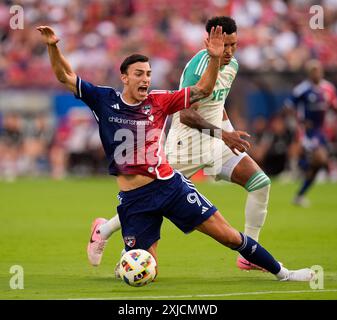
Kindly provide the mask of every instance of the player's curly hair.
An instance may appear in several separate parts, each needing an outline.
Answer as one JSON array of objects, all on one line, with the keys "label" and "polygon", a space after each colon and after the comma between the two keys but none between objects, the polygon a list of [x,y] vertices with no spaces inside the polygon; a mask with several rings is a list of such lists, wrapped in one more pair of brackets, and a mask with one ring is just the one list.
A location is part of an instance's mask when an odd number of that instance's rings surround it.
[{"label": "player's curly hair", "polygon": [[225,16],[215,16],[217,17],[213,17],[207,21],[206,26],[206,30],[208,34],[210,34],[211,28],[214,27],[219,26],[217,25],[222,26],[222,31],[226,33],[227,34],[231,34],[235,32],[237,32],[237,28],[235,20],[229,17]]},{"label": "player's curly hair", "polygon": [[139,62],[149,62],[149,58],[147,56],[139,54],[133,54],[125,58],[120,67],[120,70],[121,74],[127,74],[128,67],[132,64]]}]

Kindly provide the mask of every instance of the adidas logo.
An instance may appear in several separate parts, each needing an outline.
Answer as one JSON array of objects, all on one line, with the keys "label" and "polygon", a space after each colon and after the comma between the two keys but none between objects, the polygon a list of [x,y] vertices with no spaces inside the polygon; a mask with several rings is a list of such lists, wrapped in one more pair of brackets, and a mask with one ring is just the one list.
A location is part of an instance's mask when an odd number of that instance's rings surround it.
[{"label": "adidas logo", "polygon": [[200,214],[204,214],[209,208],[202,206],[202,213]]},{"label": "adidas logo", "polygon": [[111,108],[115,109],[120,110],[120,108],[118,103],[111,105]]},{"label": "adidas logo", "polygon": [[252,247],[251,255],[255,252],[257,248],[257,244],[253,246]]}]

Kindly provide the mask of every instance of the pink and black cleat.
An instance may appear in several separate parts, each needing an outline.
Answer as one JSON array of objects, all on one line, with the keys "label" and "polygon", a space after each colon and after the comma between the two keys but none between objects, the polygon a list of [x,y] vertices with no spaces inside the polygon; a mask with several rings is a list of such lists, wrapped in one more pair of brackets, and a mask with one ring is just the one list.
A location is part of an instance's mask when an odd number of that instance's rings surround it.
[{"label": "pink and black cleat", "polygon": [[102,257],[104,248],[105,248],[107,241],[108,240],[103,239],[101,236],[99,229],[101,225],[106,224],[107,220],[103,218],[96,218],[92,224],[91,231],[91,235],[87,248],[87,252],[89,261],[91,265],[95,266],[99,266],[101,262]]},{"label": "pink and black cleat", "polygon": [[237,266],[240,270],[249,271],[254,270],[258,270],[264,272],[268,272],[268,271],[256,265],[251,263],[242,257],[238,257],[237,260]]}]

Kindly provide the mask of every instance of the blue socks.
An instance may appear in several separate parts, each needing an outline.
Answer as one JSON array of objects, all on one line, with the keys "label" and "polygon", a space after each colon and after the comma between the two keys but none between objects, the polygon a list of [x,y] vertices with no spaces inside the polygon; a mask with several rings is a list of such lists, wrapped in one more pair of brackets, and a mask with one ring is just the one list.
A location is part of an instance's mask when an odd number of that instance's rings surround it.
[{"label": "blue socks", "polygon": [[301,196],[305,194],[308,189],[309,189],[312,184],[314,180],[315,179],[306,179],[303,183],[303,184],[299,192],[298,191],[298,196]]},{"label": "blue socks", "polygon": [[240,233],[242,239],[242,243],[240,247],[233,249],[233,250],[237,251],[248,261],[256,265],[261,267],[275,275],[281,270],[281,266],[273,257],[273,256],[258,243],[254,240],[248,236],[242,233]]}]

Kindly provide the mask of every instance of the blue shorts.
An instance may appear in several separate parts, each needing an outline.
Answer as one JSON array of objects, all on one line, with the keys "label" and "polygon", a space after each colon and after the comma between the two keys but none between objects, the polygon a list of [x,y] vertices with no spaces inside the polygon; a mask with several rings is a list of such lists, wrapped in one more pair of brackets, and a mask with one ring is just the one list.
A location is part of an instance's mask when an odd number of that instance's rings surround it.
[{"label": "blue shorts", "polygon": [[196,190],[195,186],[180,173],[176,171],[173,177],[167,180],[156,180],[142,187],[126,192],[120,192],[118,196],[120,204],[117,208],[121,225],[123,238],[125,243],[125,250],[129,250],[138,248],[147,250],[154,243],[160,239],[160,231],[164,216],[172,221],[177,227],[185,233],[189,233],[215,213],[217,209],[214,205]]},{"label": "blue shorts", "polygon": [[311,165],[313,152],[319,147],[322,147],[327,148],[327,141],[324,135],[320,130],[316,130],[312,129],[313,130],[308,130],[304,136],[303,137],[301,143],[302,141],[303,152],[298,162],[299,167],[304,171],[305,171],[309,170]]},{"label": "blue shorts", "polygon": [[327,142],[325,137],[323,133],[319,130],[308,130],[302,139],[302,145],[305,151],[307,152],[311,152],[321,146],[327,147]]}]

